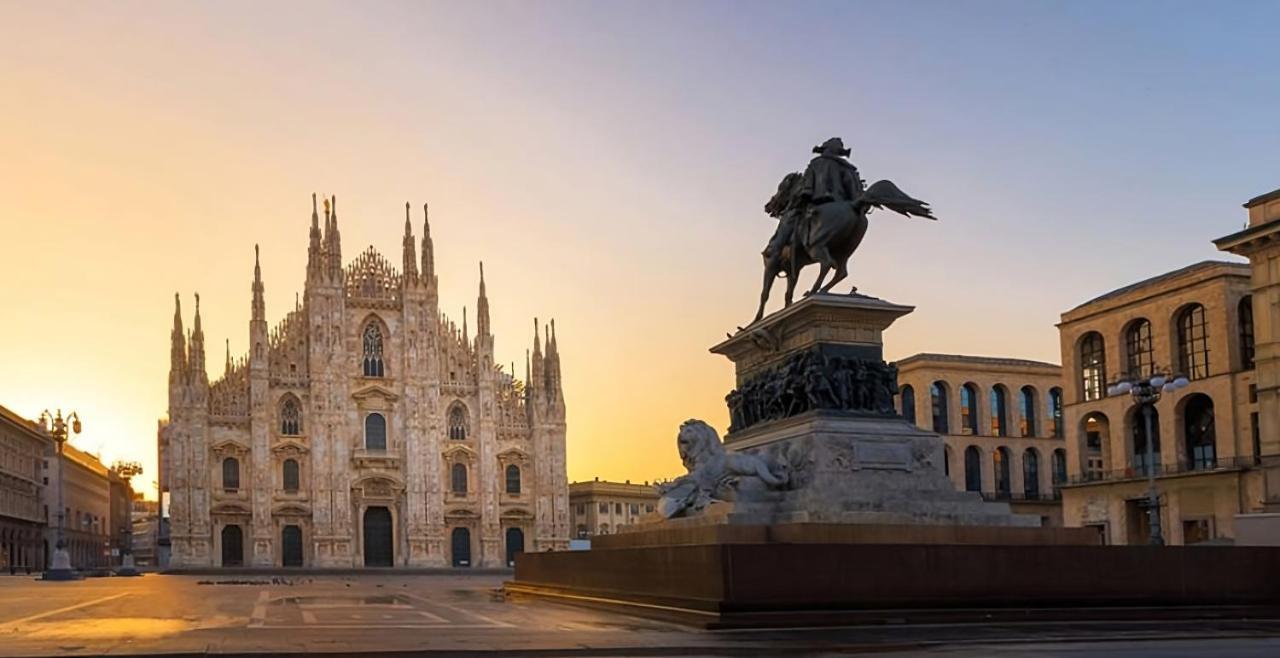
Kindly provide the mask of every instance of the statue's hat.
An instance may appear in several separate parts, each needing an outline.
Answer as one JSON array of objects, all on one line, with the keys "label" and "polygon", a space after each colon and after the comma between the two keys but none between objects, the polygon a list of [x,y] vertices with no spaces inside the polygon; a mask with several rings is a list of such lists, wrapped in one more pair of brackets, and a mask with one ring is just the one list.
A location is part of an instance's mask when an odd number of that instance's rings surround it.
[{"label": "statue's hat", "polygon": [[840,155],[848,157],[851,153],[851,150],[845,147],[841,138],[834,137],[827,140],[821,145],[813,147],[813,152],[820,154],[829,150],[833,150]]}]

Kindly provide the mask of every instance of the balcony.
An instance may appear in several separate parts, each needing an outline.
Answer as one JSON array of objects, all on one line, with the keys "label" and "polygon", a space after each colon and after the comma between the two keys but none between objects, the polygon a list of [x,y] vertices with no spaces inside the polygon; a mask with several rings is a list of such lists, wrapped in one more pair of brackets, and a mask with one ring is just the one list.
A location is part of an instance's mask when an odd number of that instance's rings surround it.
[{"label": "balcony", "polygon": [[1071,476],[1066,485],[1083,485],[1107,482],[1116,482],[1146,479],[1153,471],[1156,478],[1207,473],[1218,473],[1242,470],[1258,465],[1258,460],[1251,456],[1228,458],[1205,458],[1173,464],[1136,465],[1122,469],[1088,472]]},{"label": "balcony", "polygon": [[1056,491],[1051,492],[1025,493],[1001,492],[982,492],[982,497],[985,502],[1031,502],[1054,503],[1061,500],[1061,494]]}]

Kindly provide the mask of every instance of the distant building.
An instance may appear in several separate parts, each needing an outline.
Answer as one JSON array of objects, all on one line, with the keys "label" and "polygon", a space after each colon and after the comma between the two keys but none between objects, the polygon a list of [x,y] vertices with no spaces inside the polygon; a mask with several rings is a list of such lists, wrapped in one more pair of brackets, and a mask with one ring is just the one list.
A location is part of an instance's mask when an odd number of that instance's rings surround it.
[{"label": "distant building", "polygon": [[[1233,516],[1263,508],[1265,485],[1256,467],[1262,458],[1256,356],[1264,353],[1256,349],[1253,293],[1256,287],[1247,264],[1204,261],[1117,289],[1063,313],[1059,324],[1062,355],[1067,367],[1065,421],[1070,482],[1062,487],[1066,525],[1096,527],[1110,544],[1147,544],[1151,532],[1147,508],[1148,473],[1154,470],[1159,493],[1162,533],[1166,544],[1187,544],[1234,539]],[[1148,376],[1154,372],[1182,374],[1191,379],[1188,388],[1167,392],[1154,407],[1153,432],[1148,436],[1142,411],[1128,395],[1108,396],[1108,385],[1119,378]],[[1147,442],[1151,442],[1155,459],[1148,463]]]},{"label": "distant building", "polygon": [[63,495],[64,515],[62,520],[66,545],[74,569],[102,568],[109,566],[112,544],[110,470],[96,457],[75,447],[68,442],[63,445],[62,468],[58,467],[55,447],[51,440],[45,462],[48,466],[45,471],[49,484],[44,491],[46,507],[49,511],[47,537],[48,547],[56,547],[59,519],[57,514],[59,477],[64,479]]},{"label": "distant building", "polygon": [[944,468],[957,489],[981,493],[985,499],[1009,502],[1015,513],[1039,516],[1044,526],[1062,526],[1062,516],[1058,487],[1066,478],[1066,453],[1062,419],[1063,397],[1060,365],[1020,359],[924,353],[898,360],[899,410],[905,418],[920,427],[941,434],[945,443]]},{"label": "distant building", "polygon": [[517,552],[567,549],[570,531],[565,460],[566,415],[555,326],[536,326],[523,380],[497,362],[484,274],[481,268],[471,328],[442,314],[433,245],[425,219],[420,256],[406,205],[401,260],[398,267],[371,247],[352,260],[344,262],[336,206],[326,199],[323,222],[313,199],[304,289],[295,306],[273,329],[268,326],[261,269],[254,263],[247,355],[234,360],[228,354],[222,374],[209,377],[198,297],[190,332],[176,307],[171,336],[168,423],[161,428],[161,491],[169,517],[172,566],[465,567],[508,566]]},{"label": "distant building", "polygon": [[132,531],[132,507],[134,495],[129,480],[122,477],[113,470],[109,468],[107,481],[109,494],[109,519],[108,523],[109,545],[109,563],[112,567],[121,565],[125,548],[129,542]]},{"label": "distant building", "polygon": [[621,527],[634,524],[647,515],[654,514],[659,495],[656,487],[648,483],[638,484],[603,481],[597,480],[571,483],[569,487],[569,499],[572,524],[575,539],[587,539],[597,534],[612,534]]},{"label": "distant building", "polygon": [[157,543],[159,532],[159,512],[160,506],[158,501],[151,501],[135,498],[132,505],[132,526],[131,547],[136,565],[150,567],[167,566],[160,564],[157,549]]},{"label": "distant building", "polygon": [[53,442],[37,424],[22,417],[0,405],[0,570],[7,571],[11,568],[27,570],[41,570],[45,565],[47,550],[44,540],[46,522],[43,496],[45,488],[44,461]]}]

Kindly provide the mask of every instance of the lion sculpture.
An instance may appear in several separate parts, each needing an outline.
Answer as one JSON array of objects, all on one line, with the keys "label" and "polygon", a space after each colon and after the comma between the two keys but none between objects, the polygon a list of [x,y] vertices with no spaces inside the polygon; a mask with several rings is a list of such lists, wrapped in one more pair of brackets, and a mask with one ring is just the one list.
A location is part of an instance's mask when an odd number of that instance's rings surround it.
[{"label": "lion sculpture", "polygon": [[789,479],[785,465],[772,466],[759,456],[745,453],[727,453],[716,431],[702,420],[691,419],[681,424],[677,439],[679,453],[688,473],[660,487],[659,511],[666,519],[697,514],[715,500],[730,500],[744,478],[755,478],[768,489],[782,489],[788,484]]}]

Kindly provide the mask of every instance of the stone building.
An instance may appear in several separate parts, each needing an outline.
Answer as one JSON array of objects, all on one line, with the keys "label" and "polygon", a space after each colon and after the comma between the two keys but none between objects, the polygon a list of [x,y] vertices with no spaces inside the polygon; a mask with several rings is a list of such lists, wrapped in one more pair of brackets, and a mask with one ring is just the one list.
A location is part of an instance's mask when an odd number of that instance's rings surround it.
[{"label": "stone building", "polygon": [[45,474],[49,483],[44,492],[44,503],[49,512],[46,535],[49,557],[56,545],[59,520],[57,516],[59,477],[63,480],[63,536],[73,569],[91,569],[109,566],[110,549],[112,545],[110,470],[95,456],[79,449],[68,442],[64,443],[61,468],[57,465],[56,448],[51,440],[47,455]]},{"label": "stone building", "polygon": [[659,496],[657,488],[649,483],[633,484],[629,481],[622,483],[596,480],[569,484],[569,494],[572,524],[575,539],[587,539],[596,534],[612,534],[620,527],[636,523],[645,515],[654,513]]},{"label": "stone building", "polygon": [[[1262,302],[1251,307],[1248,326],[1251,342],[1246,346],[1255,374],[1256,408],[1252,410],[1257,420],[1253,424],[1253,457],[1261,473],[1260,482],[1261,507],[1252,504],[1246,513],[1280,513],[1280,238],[1280,189],[1250,199],[1244,206],[1249,218],[1245,229],[1214,241],[1218,249],[1249,258],[1250,288],[1253,296]],[[1273,527],[1278,521],[1273,521],[1272,536],[1280,536],[1280,527]]]},{"label": "stone building", "polygon": [[45,488],[44,461],[51,448],[53,442],[37,425],[0,405],[0,571],[14,568],[42,570],[46,560],[46,548],[44,542],[46,522],[43,497]]},{"label": "stone building", "polygon": [[208,380],[198,297],[191,331],[186,333],[180,311],[175,313],[172,337],[168,424],[161,427],[162,489],[168,488],[172,566],[501,566],[517,551],[566,549],[570,534],[565,456],[565,408],[554,323],[543,331],[534,321],[534,340],[523,383],[496,363],[482,267],[472,336],[465,315],[460,327],[440,312],[432,240],[425,220],[419,260],[406,203],[401,270],[371,247],[344,268],[336,204],[326,198],[322,223],[313,198],[305,288],[295,307],[274,329],[268,329],[260,268],[254,264],[248,356],[227,362],[219,380]]},{"label": "stone building", "polygon": [[1058,487],[1066,478],[1066,454],[1062,418],[1061,366],[1054,364],[1019,359],[923,353],[897,360],[899,389],[898,408],[904,417],[923,429],[934,431],[944,438],[944,468],[957,489],[981,493],[985,499],[1007,501],[1015,513],[1039,516],[1044,526],[1062,526],[1062,517]]},{"label": "stone building", "polygon": [[[1120,288],[1063,313],[1059,327],[1063,361],[1068,364],[1064,414],[1070,482],[1063,486],[1063,512],[1067,525],[1096,527],[1109,543],[1146,544],[1150,536],[1146,499],[1148,470],[1155,470],[1164,540],[1170,544],[1190,544],[1234,537],[1233,515],[1260,507],[1263,497],[1262,481],[1254,469],[1261,453],[1254,320],[1249,266],[1239,263],[1204,261]],[[1108,384],[1122,377],[1143,377],[1155,372],[1182,374],[1190,379],[1189,387],[1166,393],[1154,406],[1152,436],[1147,435],[1143,414],[1129,395],[1108,396]],[[1147,463],[1147,440],[1152,441],[1154,459]]]}]

